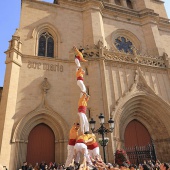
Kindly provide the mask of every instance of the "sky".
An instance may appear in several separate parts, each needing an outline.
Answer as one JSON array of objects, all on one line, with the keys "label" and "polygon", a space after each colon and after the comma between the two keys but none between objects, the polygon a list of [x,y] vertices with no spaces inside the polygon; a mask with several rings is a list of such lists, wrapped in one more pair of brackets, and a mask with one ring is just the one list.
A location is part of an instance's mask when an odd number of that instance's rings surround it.
[{"label": "sky", "polygon": [[[0,30],[1,33],[0,38],[0,87],[3,87],[5,71],[5,67],[6,67],[5,63],[6,55],[4,52],[8,49],[9,43],[10,39],[11,41],[12,36],[15,32],[16,28],[20,27],[19,26],[20,15],[21,5],[21,0],[11,0],[10,2],[6,0],[2,0],[1,4],[0,17],[0,21],[1,25]],[[164,0],[165,4],[164,3],[168,16],[169,19],[170,17],[170,0]],[[52,4],[53,0],[44,0],[42,1],[51,2]]]}]

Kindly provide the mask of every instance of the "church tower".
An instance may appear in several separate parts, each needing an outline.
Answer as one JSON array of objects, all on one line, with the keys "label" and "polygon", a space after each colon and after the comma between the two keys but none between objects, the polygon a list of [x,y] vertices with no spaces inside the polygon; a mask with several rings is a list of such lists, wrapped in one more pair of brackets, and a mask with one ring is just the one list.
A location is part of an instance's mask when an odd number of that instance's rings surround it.
[{"label": "church tower", "polygon": [[[106,135],[110,139],[106,149],[106,158],[108,162],[114,162],[114,155],[117,149],[123,148],[128,152],[130,148],[152,145],[154,150],[155,158],[165,162],[168,161],[170,153],[170,89],[170,50],[169,46],[170,36],[170,23],[165,10],[163,1],[159,0],[105,0],[101,1],[97,0],[54,0],[54,3],[49,3],[38,0],[22,0],[21,9],[20,24],[14,35],[13,35],[6,53],[6,71],[0,106],[0,162],[11,170],[19,169],[25,161],[33,164],[44,161],[48,164],[50,162],[65,163],[67,155],[68,133],[71,126],[78,118],[77,111],[79,95],[79,90],[76,84],[74,54],[73,46],[84,48],[85,51],[84,56],[89,62],[81,64],[86,71],[85,80],[90,98],[87,111],[87,116],[89,120],[92,118],[96,119],[102,112],[106,119],[112,118],[116,124],[113,133]],[[137,161],[132,159],[130,153],[129,155],[131,162]],[[96,127],[100,126],[98,121]]]}]

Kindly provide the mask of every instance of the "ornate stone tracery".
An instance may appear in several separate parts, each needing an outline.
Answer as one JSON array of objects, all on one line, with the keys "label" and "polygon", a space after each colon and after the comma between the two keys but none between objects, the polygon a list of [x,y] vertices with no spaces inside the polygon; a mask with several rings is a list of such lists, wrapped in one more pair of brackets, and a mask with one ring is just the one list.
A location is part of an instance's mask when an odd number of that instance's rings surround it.
[{"label": "ornate stone tracery", "polygon": [[139,53],[139,51],[134,47],[132,48],[133,54],[124,52],[125,51],[120,51],[117,49],[112,49],[114,48],[107,49],[107,48],[103,46],[102,42],[99,41],[98,45],[88,46],[87,46],[83,49],[85,49],[84,57],[90,59],[104,58],[105,60],[112,61],[116,61],[124,63],[134,64],[140,66],[140,65],[158,68],[168,68],[169,66],[169,62],[170,62],[168,58],[169,57],[164,54],[163,56],[152,56],[144,54],[144,55]]},{"label": "ornate stone tracery", "polygon": [[119,36],[116,40],[115,38],[115,43],[113,44],[115,44],[117,49],[124,52],[128,53],[132,53],[132,42],[128,39],[122,36]]}]

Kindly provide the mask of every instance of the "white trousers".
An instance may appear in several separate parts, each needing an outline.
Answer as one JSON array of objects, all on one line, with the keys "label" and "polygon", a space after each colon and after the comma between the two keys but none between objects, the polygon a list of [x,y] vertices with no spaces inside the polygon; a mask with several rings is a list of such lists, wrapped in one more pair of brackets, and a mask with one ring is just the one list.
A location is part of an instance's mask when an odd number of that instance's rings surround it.
[{"label": "white trousers", "polygon": [[89,124],[86,114],[81,112],[78,112],[78,114],[80,118],[80,129],[82,133],[83,133],[87,131],[89,131]]},{"label": "white trousers", "polygon": [[89,150],[88,148],[88,151],[91,157],[94,159],[100,155],[99,147],[94,148],[93,150]]},{"label": "white trousers", "polygon": [[69,166],[71,163],[73,159],[74,155],[74,146],[72,145],[67,145],[67,149],[68,153],[66,163],[65,162],[65,167],[69,167]]},{"label": "white trousers", "polygon": [[77,58],[75,58],[75,62],[77,66],[77,67],[81,67],[80,62]]},{"label": "white trousers", "polygon": [[[77,80],[77,85],[80,87],[81,91],[85,93],[86,93],[86,86],[85,86],[83,81],[81,80]],[[81,98],[82,94],[81,92],[80,96]]]},{"label": "white trousers", "polygon": [[86,161],[90,164],[92,164],[91,159],[90,159],[87,147],[84,143],[76,143],[74,147],[76,158],[75,157],[75,162],[79,163],[80,159],[80,155],[81,153],[85,156],[83,157],[86,157]]}]

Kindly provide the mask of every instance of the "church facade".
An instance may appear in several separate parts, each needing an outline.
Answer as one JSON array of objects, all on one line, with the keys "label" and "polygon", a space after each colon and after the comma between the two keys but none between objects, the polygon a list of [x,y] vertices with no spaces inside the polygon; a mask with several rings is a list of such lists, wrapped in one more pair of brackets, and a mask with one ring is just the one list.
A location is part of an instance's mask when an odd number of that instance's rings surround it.
[{"label": "church facade", "polygon": [[108,162],[114,162],[114,154],[116,150],[121,148],[147,145],[152,141],[154,144],[157,158],[161,161],[169,161],[170,149],[170,128],[169,124],[170,120],[170,50],[169,46],[170,36],[170,24],[162,1],[158,0],[106,0],[102,1],[90,0],[60,0],[49,3],[36,0],[22,0],[20,22],[19,27],[13,35],[6,53],[6,71],[0,106],[0,162],[11,170],[14,170],[20,167],[24,161],[35,163],[40,161],[65,163],[67,155],[68,133],[73,123],[78,120],[77,109],[80,92],[76,82],[76,65],[74,61],[74,53],[73,46],[84,48],[85,52],[84,57],[89,61],[81,64],[86,72],[84,77],[90,98],[88,105],[87,117],[95,119],[97,123],[95,128],[99,127],[98,117],[100,113],[104,113],[106,122],[111,117],[115,123],[115,127],[113,133],[107,134],[110,140],[106,148],[106,154]]}]

